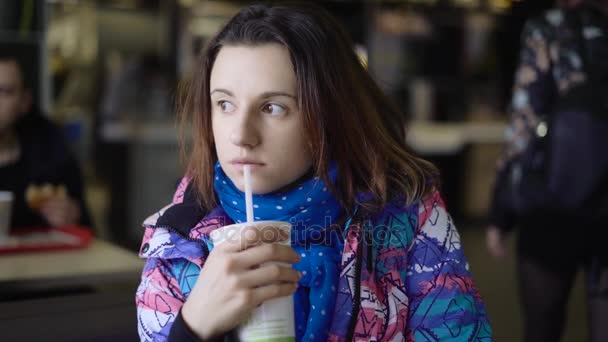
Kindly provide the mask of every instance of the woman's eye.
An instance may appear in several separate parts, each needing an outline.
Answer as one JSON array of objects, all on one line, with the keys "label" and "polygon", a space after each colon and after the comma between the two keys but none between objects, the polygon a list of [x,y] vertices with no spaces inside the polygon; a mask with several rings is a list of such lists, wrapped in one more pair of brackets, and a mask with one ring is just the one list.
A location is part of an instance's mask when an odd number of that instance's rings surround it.
[{"label": "woman's eye", "polygon": [[283,106],[276,104],[269,103],[269,104],[264,105],[262,109],[263,112],[273,116],[278,116],[285,115],[287,111]]},{"label": "woman's eye", "polygon": [[218,103],[222,111],[225,112],[230,113],[234,111],[235,109],[234,105],[227,101],[222,100],[218,102]]},{"label": "woman's eye", "polygon": [[234,105],[227,101],[222,100],[217,102],[223,113],[224,112],[226,113],[230,113],[234,112],[235,108]]}]

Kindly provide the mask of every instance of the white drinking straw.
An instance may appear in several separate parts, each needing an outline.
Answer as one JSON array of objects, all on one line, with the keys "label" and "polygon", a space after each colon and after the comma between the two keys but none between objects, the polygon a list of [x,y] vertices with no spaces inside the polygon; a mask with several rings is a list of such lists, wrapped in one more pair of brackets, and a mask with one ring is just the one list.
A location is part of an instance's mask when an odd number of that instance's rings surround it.
[{"label": "white drinking straw", "polygon": [[254,222],[253,203],[252,197],[251,182],[251,174],[250,165],[244,165],[243,169],[244,169],[245,188],[245,192],[246,212],[247,222],[250,223]]}]

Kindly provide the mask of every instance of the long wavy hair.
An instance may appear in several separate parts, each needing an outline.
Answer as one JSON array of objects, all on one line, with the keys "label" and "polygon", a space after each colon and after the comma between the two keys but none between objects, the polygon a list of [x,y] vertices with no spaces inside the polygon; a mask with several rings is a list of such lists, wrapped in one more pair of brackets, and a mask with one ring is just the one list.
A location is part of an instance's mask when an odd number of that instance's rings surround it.
[{"label": "long wavy hair", "polygon": [[[178,105],[178,117],[182,130],[182,154],[187,166],[187,173],[197,187],[201,205],[206,211],[217,205],[213,184],[214,166],[217,159],[211,124],[210,75],[218,52],[225,46],[257,46],[270,43],[280,44],[288,48],[296,77],[298,105],[302,113],[305,132],[313,158],[313,171],[327,182],[332,192],[348,212],[357,204],[372,212],[380,211],[389,200],[399,196],[409,204],[427,195],[437,184],[438,172],[434,165],[416,156],[405,144],[405,119],[372,79],[353,50],[352,41],[334,18],[323,9],[315,6],[299,4],[273,6],[258,4],[244,8],[230,20],[208,44],[198,63],[192,79],[182,85],[182,95]],[[339,176],[336,184],[330,184],[328,177],[329,165],[336,161]],[[360,193],[368,193],[365,203],[359,203],[356,196]]]}]

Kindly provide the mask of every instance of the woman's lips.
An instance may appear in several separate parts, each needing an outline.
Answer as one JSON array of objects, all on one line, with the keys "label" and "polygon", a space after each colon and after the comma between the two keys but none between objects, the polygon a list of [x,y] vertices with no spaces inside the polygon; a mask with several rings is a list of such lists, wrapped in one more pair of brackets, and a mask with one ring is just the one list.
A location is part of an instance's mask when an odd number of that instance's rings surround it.
[{"label": "woman's lips", "polygon": [[245,165],[249,165],[252,172],[264,166],[265,165],[261,163],[244,161],[244,162],[239,161],[235,161],[230,163],[238,170],[242,172]]}]

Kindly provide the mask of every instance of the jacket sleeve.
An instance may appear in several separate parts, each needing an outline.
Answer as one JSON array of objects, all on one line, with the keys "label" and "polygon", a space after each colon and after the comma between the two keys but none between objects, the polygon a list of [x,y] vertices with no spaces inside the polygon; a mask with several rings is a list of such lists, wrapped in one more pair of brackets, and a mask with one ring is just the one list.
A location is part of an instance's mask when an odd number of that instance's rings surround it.
[{"label": "jacket sleeve", "polygon": [[514,224],[514,214],[509,210],[508,200],[502,196],[508,183],[508,168],[511,161],[516,157],[522,154],[528,145],[533,129],[539,124],[539,118],[549,113],[555,90],[555,84],[553,80],[551,60],[550,33],[547,21],[538,19],[527,22],[523,30],[519,61],[515,77],[513,92],[510,108],[510,122],[505,134],[505,146],[502,154],[497,163],[497,170],[489,216],[489,223],[505,231],[511,230]]},{"label": "jacket sleeve", "polygon": [[[180,258],[171,259],[155,258],[148,258],[145,264],[141,282],[136,293],[138,331],[141,342],[185,342],[202,341],[190,329],[184,321],[181,315],[181,309],[198,277],[191,277],[192,270],[188,270],[189,266],[199,268],[188,260]],[[238,341],[236,330],[232,330],[227,333],[202,342],[233,342]]]},{"label": "jacket sleeve", "polygon": [[141,341],[167,341],[172,326],[186,298],[179,285],[178,281],[174,275],[174,269],[182,266],[177,263],[184,263],[189,261],[182,259],[172,259],[148,258],[144,267],[140,284],[136,293],[137,316],[138,322],[138,331]]},{"label": "jacket sleeve", "polygon": [[439,194],[435,194],[432,198],[421,205],[416,236],[408,252],[406,291],[409,302],[408,318],[406,335],[417,341],[492,341],[492,333],[483,302],[474,284],[469,268],[468,262],[464,255],[459,235],[449,215],[446,210]]},{"label": "jacket sleeve", "polygon": [[[192,341],[195,336],[186,325],[181,316],[180,311],[196,282],[201,269],[204,264],[204,258],[200,259],[196,264],[182,257],[172,256],[172,251],[177,248],[188,248],[184,246],[176,247],[168,232],[154,228],[145,228],[140,256],[147,258],[143,269],[140,283],[136,292],[136,299],[138,330],[141,341]],[[178,185],[172,201],[172,205],[182,203],[189,183],[189,177],[184,177]],[[144,221],[144,227],[156,225],[160,216],[164,214],[168,206]]]}]

